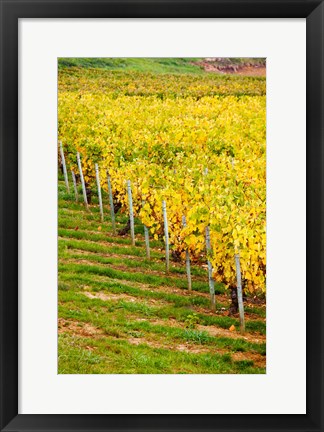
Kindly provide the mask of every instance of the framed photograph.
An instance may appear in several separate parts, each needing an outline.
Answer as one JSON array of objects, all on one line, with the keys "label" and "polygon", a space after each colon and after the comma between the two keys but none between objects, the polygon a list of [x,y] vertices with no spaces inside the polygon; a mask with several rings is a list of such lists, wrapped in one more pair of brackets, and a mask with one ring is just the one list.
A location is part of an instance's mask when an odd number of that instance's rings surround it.
[{"label": "framed photograph", "polygon": [[67,1],[15,2],[1,1],[1,372],[1,431],[68,430],[305,430],[323,430],[322,402],[323,396],[322,194],[323,98],[323,2],[154,2]]}]

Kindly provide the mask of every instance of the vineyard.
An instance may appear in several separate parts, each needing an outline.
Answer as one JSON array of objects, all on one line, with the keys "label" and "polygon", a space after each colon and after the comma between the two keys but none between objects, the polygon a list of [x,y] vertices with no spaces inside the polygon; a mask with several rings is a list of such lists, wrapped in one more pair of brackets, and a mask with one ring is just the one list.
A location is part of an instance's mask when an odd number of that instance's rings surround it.
[{"label": "vineyard", "polygon": [[264,78],[203,73],[147,73],[132,71],[66,68],[59,69],[58,117],[59,163],[61,168],[59,182],[59,373],[265,373],[266,217],[266,83]]}]

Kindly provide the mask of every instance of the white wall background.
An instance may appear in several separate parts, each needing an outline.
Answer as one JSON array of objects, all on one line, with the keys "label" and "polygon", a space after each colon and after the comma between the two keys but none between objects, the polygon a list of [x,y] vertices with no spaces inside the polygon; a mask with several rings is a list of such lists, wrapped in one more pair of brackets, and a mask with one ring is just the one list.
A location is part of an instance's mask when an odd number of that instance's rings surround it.
[{"label": "white wall background", "polygon": [[[305,93],[306,20],[184,19],[118,19],[76,20],[22,19],[19,24],[19,103],[20,223],[19,291],[20,301],[20,318],[19,413],[292,413],[306,413],[305,304],[306,278],[305,266],[306,158]],[[57,375],[57,57],[80,57],[267,57],[267,309],[267,375]]]}]

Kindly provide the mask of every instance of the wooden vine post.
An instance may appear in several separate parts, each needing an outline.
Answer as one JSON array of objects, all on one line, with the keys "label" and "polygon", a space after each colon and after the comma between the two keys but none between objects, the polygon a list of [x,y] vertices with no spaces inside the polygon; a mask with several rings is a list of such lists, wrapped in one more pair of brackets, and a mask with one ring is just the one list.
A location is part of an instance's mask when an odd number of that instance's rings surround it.
[{"label": "wooden vine post", "polygon": [[97,162],[95,165],[96,178],[98,195],[100,211],[101,218],[101,222],[105,221],[104,220],[103,208],[102,199],[101,188],[100,179],[99,168]]},{"label": "wooden vine post", "polygon": [[78,195],[77,186],[75,174],[73,170],[71,170],[72,178],[74,187],[75,197],[76,202],[78,202]]},{"label": "wooden vine post", "polygon": [[131,184],[130,180],[127,180],[127,189],[129,204],[129,208],[130,226],[131,232],[132,244],[134,247],[135,243],[135,239],[134,222],[133,204],[132,197]]},{"label": "wooden vine post", "polygon": [[81,183],[82,187],[83,194],[85,206],[86,206],[87,210],[89,210],[87,198],[86,189],[83,175],[81,163],[79,151],[77,154],[77,160],[80,176]]},{"label": "wooden vine post", "polygon": [[115,217],[114,207],[112,189],[110,176],[108,171],[107,174],[107,179],[109,198],[109,202],[110,208],[111,218],[113,233],[116,234]]},{"label": "wooden vine post", "polygon": [[62,163],[64,176],[66,188],[68,192],[69,194],[70,192],[68,177],[66,165],[64,153],[62,143],[60,140],[60,151]]},{"label": "wooden vine post", "polygon": [[[144,226],[144,233],[145,239],[146,251],[146,255],[149,260],[150,258],[150,253],[149,236],[149,231],[147,226],[145,224]],[[142,203],[142,207],[145,205],[144,200]]]},{"label": "wooden vine post", "polygon": [[[188,284],[188,289],[190,292],[192,288],[191,273],[190,260],[190,256],[188,248],[186,248],[186,268]],[[184,229],[186,226],[186,219],[184,215],[182,217],[182,223]]]},{"label": "wooden vine post", "polygon": [[215,311],[216,307],[215,292],[214,280],[212,276],[212,265],[209,259],[209,255],[211,252],[210,230],[209,226],[208,225],[206,228],[206,246],[207,258],[208,270],[209,286],[210,294],[211,306],[211,310]]},{"label": "wooden vine post", "polygon": [[240,327],[241,333],[245,333],[245,327],[244,308],[243,299],[242,284],[241,273],[240,262],[240,258],[239,254],[235,254],[236,273],[237,279],[237,295],[239,311],[240,319]]},{"label": "wooden vine post", "polygon": [[169,242],[168,227],[167,210],[166,206],[166,202],[164,199],[162,202],[162,207],[164,223],[165,244],[165,248],[166,264],[166,273],[170,272],[169,271]]}]

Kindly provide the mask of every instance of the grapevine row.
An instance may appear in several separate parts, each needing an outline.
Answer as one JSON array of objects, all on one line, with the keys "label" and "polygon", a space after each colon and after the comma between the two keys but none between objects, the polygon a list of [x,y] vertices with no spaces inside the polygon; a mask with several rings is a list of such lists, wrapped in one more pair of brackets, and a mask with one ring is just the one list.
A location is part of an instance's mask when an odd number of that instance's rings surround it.
[{"label": "grapevine row", "polygon": [[[111,188],[114,199],[125,211],[130,212],[126,183],[129,179],[132,187],[133,213],[146,227],[153,238],[162,238],[164,234],[162,202],[167,202],[170,244],[173,255],[185,261],[188,252],[192,261],[200,260],[206,249],[205,227],[210,227],[210,239],[211,247],[208,256],[213,269],[213,278],[230,288],[237,285],[235,257],[239,252],[244,289],[252,293],[265,292],[266,284],[266,172],[265,125],[265,81],[259,80],[232,79],[228,81],[210,77],[145,77],[140,74],[104,74],[92,70],[85,79],[71,72],[61,78],[59,96],[59,139],[63,141],[67,164],[74,172],[78,172],[75,154],[80,151],[85,182],[91,187],[96,188],[95,164],[99,165],[101,187],[108,193],[108,172],[111,180]],[[186,226],[181,222],[184,215],[186,219]]]}]

